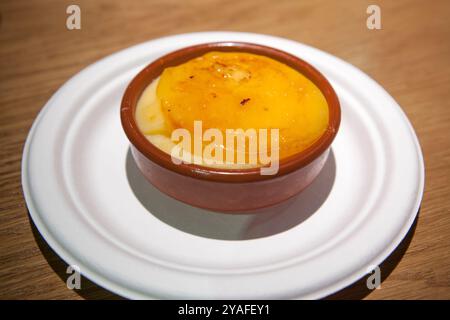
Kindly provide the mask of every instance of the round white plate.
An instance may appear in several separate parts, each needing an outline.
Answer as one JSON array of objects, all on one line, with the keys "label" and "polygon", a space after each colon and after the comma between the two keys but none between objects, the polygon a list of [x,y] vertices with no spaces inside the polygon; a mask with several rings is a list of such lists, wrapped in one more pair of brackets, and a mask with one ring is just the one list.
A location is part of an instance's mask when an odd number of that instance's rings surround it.
[{"label": "round white plate", "polygon": [[[117,294],[130,298],[239,298],[243,299],[320,298],[335,292],[364,276],[370,267],[380,264],[398,245],[412,224],[419,208],[424,184],[424,166],[419,144],[411,125],[399,106],[383,88],[355,67],[329,54],[293,41],[264,35],[229,32],[206,32],[179,35],[153,40],[116,53],[88,67],[75,76],[56,92],[40,113],[29,134],[23,154],[22,180],[25,197],[32,219],[47,242],[67,263],[77,265],[86,277]],[[120,125],[119,106],[126,85],[139,70],[159,56],[182,47],[200,43],[228,40],[250,42],[268,45],[297,55],[318,68],[328,78],[338,94],[342,107],[342,124],[323,172],[311,186],[292,201],[261,214],[231,215],[208,212],[185,205],[160,193],[140,175],[130,155],[129,143]]]}]

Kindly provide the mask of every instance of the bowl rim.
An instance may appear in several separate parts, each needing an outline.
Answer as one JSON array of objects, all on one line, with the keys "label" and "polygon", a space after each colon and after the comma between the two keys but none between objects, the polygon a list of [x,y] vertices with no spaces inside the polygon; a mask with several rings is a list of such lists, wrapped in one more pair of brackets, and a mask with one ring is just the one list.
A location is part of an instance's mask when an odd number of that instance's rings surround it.
[{"label": "bowl rim", "polygon": [[[318,70],[302,59],[289,53],[270,47],[254,43],[231,41],[223,41],[200,44],[185,47],[162,56],[150,63],[135,76],[126,88],[121,103],[120,112],[122,127],[132,145],[149,160],[164,168],[179,174],[199,179],[220,182],[250,182],[273,179],[303,168],[316,159],[329,148],[337,133],[340,125],[341,113],[339,100],[334,90],[329,82]],[[137,103],[143,91],[153,80],[160,76],[165,68],[181,64],[211,51],[232,52],[244,52],[262,55],[283,63],[303,74],[319,88],[326,99],[329,110],[329,119],[327,129],[312,145],[300,152],[279,160],[279,171],[273,175],[260,175],[260,167],[241,169],[231,169],[211,167],[185,163],[177,164],[173,163],[170,155],[161,150],[150,142],[140,131],[135,120],[135,111]]]}]

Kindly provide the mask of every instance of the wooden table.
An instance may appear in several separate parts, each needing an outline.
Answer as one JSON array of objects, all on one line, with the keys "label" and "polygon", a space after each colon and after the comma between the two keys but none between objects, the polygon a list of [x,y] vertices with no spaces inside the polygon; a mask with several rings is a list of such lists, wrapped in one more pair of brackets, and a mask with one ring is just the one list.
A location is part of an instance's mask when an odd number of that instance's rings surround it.
[{"label": "wooden table", "polygon": [[[327,51],[353,64],[367,73],[387,89],[403,108],[416,130],[425,156],[426,172],[426,187],[419,218],[405,240],[381,267],[384,281],[380,290],[370,291],[366,289],[364,279],[334,295],[330,298],[401,299],[450,298],[450,127],[450,24],[448,20],[450,1],[375,1],[381,8],[382,30],[369,30],[366,26],[367,8],[371,1],[299,1],[269,0],[234,1],[124,1],[61,1],[39,0],[28,1],[2,0],[0,4],[1,19],[0,36],[0,139],[1,143],[0,172],[0,298],[27,299],[97,299],[118,297],[85,279],[82,280],[82,290],[66,289],[66,264],[52,252],[31,223],[21,191],[21,158],[24,141],[36,115],[50,97],[68,78],[95,61],[116,51],[144,41],[171,34],[210,30],[227,30],[263,33],[289,38]],[[81,30],[66,30],[66,7],[74,2],[81,7]]]}]

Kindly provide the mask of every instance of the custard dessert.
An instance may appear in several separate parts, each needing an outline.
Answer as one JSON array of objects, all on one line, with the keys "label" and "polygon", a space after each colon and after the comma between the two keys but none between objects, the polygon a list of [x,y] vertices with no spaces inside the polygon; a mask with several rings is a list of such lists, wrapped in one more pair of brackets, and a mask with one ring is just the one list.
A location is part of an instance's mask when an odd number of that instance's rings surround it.
[{"label": "custard dessert", "polygon": [[[275,156],[280,160],[303,151],[319,139],[327,129],[329,118],[329,112],[326,99],[318,87],[301,73],[278,61],[262,55],[240,52],[210,52],[176,66],[167,68],[143,92],[136,107],[135,118],[139,129],[151,143],[168,154],[174,155],[174,150],[184,162],[192,162],[200,165],[239,168],[261,166],[267,163],[262,156],[262,152],[267,152],[267,156]],[[243,145],[238,143],[239,138],[232,143],[227,134],[238,129],[245,133]],[[182,143],[177,130],[190,134],[192,140]],[[267,135],[263,140],[262,133]]]}]

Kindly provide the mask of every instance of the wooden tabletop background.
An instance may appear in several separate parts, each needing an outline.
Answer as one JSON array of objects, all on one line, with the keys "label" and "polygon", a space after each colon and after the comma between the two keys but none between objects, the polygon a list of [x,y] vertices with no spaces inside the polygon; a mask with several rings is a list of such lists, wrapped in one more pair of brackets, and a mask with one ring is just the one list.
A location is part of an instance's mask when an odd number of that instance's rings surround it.
[{"label": "wooden tabletop background", "polygon": [[[372,1],[381,7],[381,30],[369,30],[366,26],[367,8],[371,1],[286,1],[282,0],[198,1],[191,0],[175,1],[67,1],[35,0],[31,1],[1,0],[0,5],[1,20],[0,31],[0,141],[1,145],[0,170],[0,299],[86,299],[120,298],[84,278],[81,290],[69,290],[66,286],[66,265],[48,246],[31,223],[21,189],[21,161],[23,145],[31,125],[40,110],[53,93],[70,77],[88,65],[105,56],[135,44],[163,36],[197,31],[220,30],[255,32],[289,38],[313,46],[337,56],[361,69],[381,84],[400,104],[415,128],[425,157],[426,173],[425,191],[419,216],[409,234],[397,249],[381,266],[383,280],[381,289],[372,291],[365,288],[365,278],[329,298],[359,299],[420,299],[427,298],[450,299],[450,85],[450,1]],[[81,9],[81,30],[66,30],[66,9],[69,4],[78,4]]]}]

